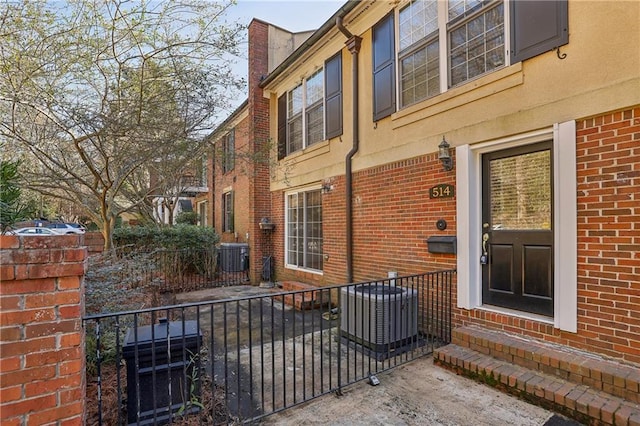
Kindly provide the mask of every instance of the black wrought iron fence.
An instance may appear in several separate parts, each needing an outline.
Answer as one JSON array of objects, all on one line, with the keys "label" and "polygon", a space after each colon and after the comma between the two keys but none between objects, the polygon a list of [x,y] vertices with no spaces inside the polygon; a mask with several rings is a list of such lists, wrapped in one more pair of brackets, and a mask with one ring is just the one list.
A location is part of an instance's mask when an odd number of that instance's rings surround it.
[{"label": "black wrought iron fence", "polygon": [[244,284],[249,283],[249,246],[219,246],[207,250],[197,249],[159,249],[151,250],[121,249],[115,252],[119,265],[113,270],[120,282],[131,287],[153,287],[157,290],[169,292],[181,292],[216,287]]},{"label": "black wrought iron fence", "polygon": [[436,272],[355,284],[325,287],[312,290],[285,292],[263,289],[267,293],[245,298],[217,300],[129,312],[84,317],[87,333],[89,424],[156,424],[165,422],[178,423],[222,424],[253,421],[328,393],[339,392],[346,386],[430,353],[439,345],[449,343],[451,335],[451,290],[453,271]]}]

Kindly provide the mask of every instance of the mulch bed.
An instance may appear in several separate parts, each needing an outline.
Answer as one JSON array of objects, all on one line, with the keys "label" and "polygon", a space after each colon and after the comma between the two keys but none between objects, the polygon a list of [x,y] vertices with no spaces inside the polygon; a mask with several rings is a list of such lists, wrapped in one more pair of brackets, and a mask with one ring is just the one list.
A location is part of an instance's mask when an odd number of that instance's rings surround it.
[{"label": "mulch bed", "polygon": [[[217,387],[213,389],[209,377],[203,377],[200,402],[204,408],[199,412],[183,417],[175,416],[171,423],[178,426],[207,425],[220,425],[233,424],[234,420],[228,414],[223,390]],[[118,418],[121,424],[127,424],[126,399],[126,369],[123,365],[120,370],[120,382],[122,390],[121,399],[118,398],[117,370],[115,365],[106,365],[101,368],[101,383],[102,404],[101,408],[102,424],[107,425],[118,425]],[[98,377],[87,378],[87,410],[86,425],[99,425],[98,386]]]}]

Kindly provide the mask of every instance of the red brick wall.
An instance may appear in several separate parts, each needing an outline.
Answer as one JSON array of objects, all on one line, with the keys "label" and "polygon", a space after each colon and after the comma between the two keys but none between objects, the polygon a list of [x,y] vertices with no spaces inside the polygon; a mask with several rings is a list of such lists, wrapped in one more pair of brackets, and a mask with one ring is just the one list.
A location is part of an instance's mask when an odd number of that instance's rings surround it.
[{"label": "red brick wall", "polygon": [[[578,333],[563,332],[546,323],[480,310],[467,311],[454,309],[454,323],[460,325],[472,323],[531,336],[633,362],[640,363],[640,106],[577,121],[578,280]],[[397,271],[400,275],[455,267],[455,255],[428,254],[426,240],[431,235],[456,235],[455,199],[429,200],[429,188],[440,183],[455,184],[455,172],[444,172],[435,154],[431,154],[354,173],[354,281],[360,281],[384,277],[388,271]],[[323,224],[324,252],[330,257],[325,262],[323,276],[284,269],[284,193],[273,193],[273,212],[279,227],[274,237],[278,280],[294,280],[321,285],[343,283],[346,278],[344,175],[325,179],[334,188],[323,196]],[[443,217],[448,223],[447,231],[437,231],[435,221]]]},{"label": "red brick wall", "polygon": [[[250,281],[256,285],[260,280],[262,267],[262,256],[271,251],[270,247],[269,236],[260,230],[259,223],[262,217],[271,218],[271,205],[269,163],[263,159],[262,151],[268,152],[269,144],[269,100],[263,96],[263,91],[259,86],[260,81],[268,72],[268,24],[254,19],[248,29],[248,94],[247,105],[248,117],[235,126],[235,140],[236,158],[234,170],[223,175],[219,160],[212,166],[213,174],[211,180],[214,188],[210,199],[214,218],[213,225],[220,234],[222,242],[237,242],[248,243],[250,248]],[[225,188],[234,188],[235,233],[221,233],[223,216],[222,207],[222,193]]]},{"label": "red brick wall", "polygon": [[640,363],[640,106],[577,121],[578,272],[578,332],[574,334],[560,331],[547,324],[479,310],[467,311],[456,310],[456,324],[472,323],[527,335],[633,362]]},{"label": "red brick wall", "polygon": [[[248,100],[249,114],[251,118],[250,137],[251,149],[253,153],[269,152],[269,100],[265,98],[262,89],[258,86],[262,80],[268,73],[268,24],[254,19],[250,25],[248,31],[249,44],[248,49],[248,70],[249,96]],[[260,230],[259,223],[263,217],[271,219],[270,175],[268,162],[258,160],[253,162],[251,167],[252,177],[249,189],[249,203],[248,217],[250,234],[251,256],[250,260],[252,282],[258,282],[261,276],[262,264],[262,257],[271,254],[271,235]],[[257,155],[257,159],[262,156]]]},{"label": "red brick wall", "polygon": [[[455,198],[429,199],[429,188],[439,184],[455,184],[455,171],[445,172],[436,154],[431,154],[356,172],[353,177],[353,242],[354,252],[353,263],[354,282],[386,277],[389,271],[396,271],[400,275],[455,268],[455,255],[429,253],[426,240],[431,236],[456,235],[455,213]],[[323,276],[284,269],[284,233],[279,231],[276,235],[278,259],[278,280],[295,280],[324,285],[344,283],[346,279],[346,239],[345,234],[346,218],[345,183],[344,175],[325,179],[324,183],[333,188],[322,196],[324,253],[329,259],[325,259]],[[274,216],[284,219],[284,196],[280,193],[274,204]],[[436,220],[443,218],[448,223],[447,230],[439,231],[436,227]],[[284,222],[279,227],[284,228]]]},{"label": "red brick wall", "polygon": [[[233,170],[223,174],[219,157],[215,163],[216,171],[214,179],[213,204],[215,211],[215,221],[214,226],[220,235],[221,242],[247,242],[244,235],[251,230],[247,213],[250,207],[249,196],[250,175],[246,171],[248,161],[243,153],[236,158]],[[234,232],[222,232],[224,216],[222,198],[223,194],[228,187],[234,191]],[[250,149],[249,132],[250,121],[247,117],[235,126],[235,146],[236,152],[246,153]],[[217,154],[221,154],[221,148],[217,147]]]},{"label": "red brick wall", "polygon": [[83,281],[87,251],[85,247],[81,247],[83,237],[73,236],[43,237],[28,237],[0,236],[0,346],[0,423],[4,425],[34,424],[83,424],[85,410],[84,345],[84,332],[82,327],[83,299]]},{"label": "red brick wall", "polygon": [[[424,272],[438,269],[455,268],[455,254],[428,254],[427,239],[431,236],[456,235],[456,210],[455,197],[449,198],[430,199],[429,194],[432,187],[439,184],[448,184],[455,185],[455,171],[444,171],[441,163],[437,158],[436,153],[397,162],[354,173],[353,225],[354,229],[354,279],[358,281],[386,277],[388,271],[396,271],[401,275]],[[443,218],[447,223],[447,230],[441,231],[436,228],[436,220]]]},{"label": "red brick wall", "polygon": [[89,254],[102,253],[104,248],[104,239],[101,233],[96,231],[86,232],[84,235],[84,243],[87,247]]},{"label": "red brick wall", "polygon": [[640,363],[640,105],[636,108],[612,113],[579,121],[577,126],[578,220],[578,272],[579,298],[578,302],[579,328],[585,344],[611,356],[619,356]]}]

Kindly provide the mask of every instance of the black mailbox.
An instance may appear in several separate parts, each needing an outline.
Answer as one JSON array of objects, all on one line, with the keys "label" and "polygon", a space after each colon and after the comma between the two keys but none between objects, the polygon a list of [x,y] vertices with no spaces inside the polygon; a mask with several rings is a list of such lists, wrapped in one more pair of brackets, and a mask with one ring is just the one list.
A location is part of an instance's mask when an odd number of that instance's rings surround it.
[{"label": "black mailbox", "polygon": [[428,253],[436,253],[457,254],[457,241],[456,236],[432,236],[427,239],[428,249]]},{"label": "black mailbox", "polygon": [[123,356],[127,365],[127,413],[128,423],[141,425],[162,424],[170,422],[170,418],[178,412],[185,414],[199,411],[200,395],[199,379],[200,369],[198,351],[202,344],[202,335],[196,321],[177,321],[171,322],[161,319],[158,325],[138,327],[136,336],[133,329],[128,330],[123,347]]}]

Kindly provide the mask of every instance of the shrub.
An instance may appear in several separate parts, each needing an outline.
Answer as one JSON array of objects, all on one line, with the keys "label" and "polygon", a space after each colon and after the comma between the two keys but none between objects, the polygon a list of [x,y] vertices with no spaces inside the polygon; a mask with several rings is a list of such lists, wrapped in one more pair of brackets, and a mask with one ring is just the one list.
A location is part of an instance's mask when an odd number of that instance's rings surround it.
[{"label": "shrub", "polygon": [[158,249],[162,248],[171,250],[182,249],[205,250],[213,248],[219,242],[219,237],[213,228],[201,227],[193,225],[180,224],[174,227],[166,227],[162,228],[154,227],[125,227],[114,229],[114,243],[116,247],[129,246],[133,246],[139,250],[148,249]]},{"label": "shrub", "polygon": [[197,225],[199,216],[196,212],[190,211],[192,212],[181,212],[177,215],[176,219],[176,223],[179,224],[193,225]]}]

